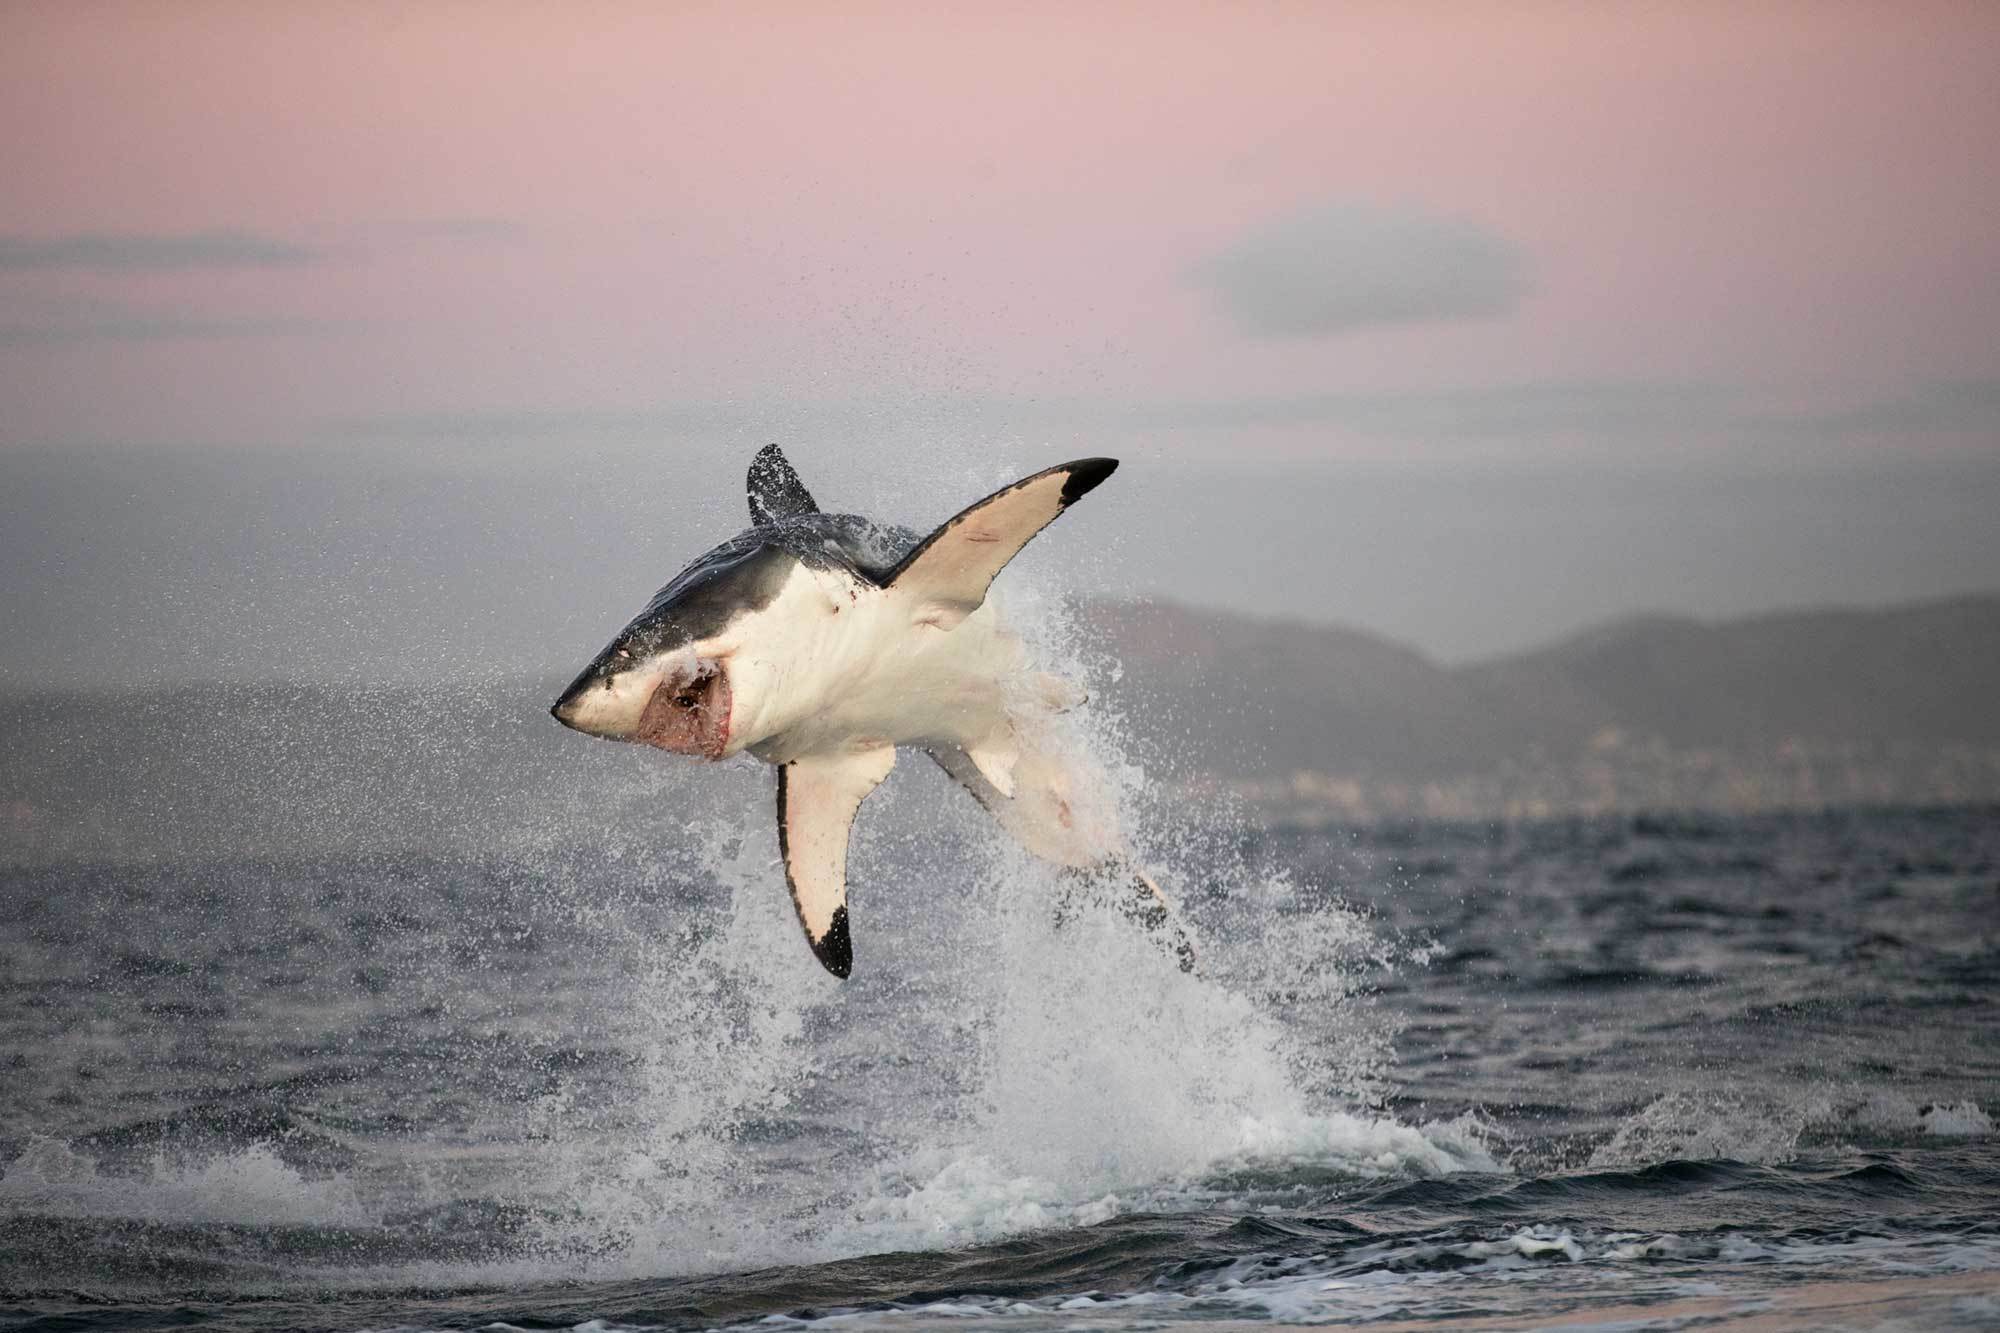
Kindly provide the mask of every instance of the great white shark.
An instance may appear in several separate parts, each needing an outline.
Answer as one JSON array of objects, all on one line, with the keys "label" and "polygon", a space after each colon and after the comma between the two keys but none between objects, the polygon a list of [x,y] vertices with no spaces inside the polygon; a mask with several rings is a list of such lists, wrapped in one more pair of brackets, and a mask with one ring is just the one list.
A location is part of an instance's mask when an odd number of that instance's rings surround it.
[{"label": "great white shark", "polygon": [[692,561],[579,674],[550,709],[562,724],[588,734],[717,762],[745,752],[775,767],[779,842],[789,891],[811,948],[828,971],[845,979],[853,969],[845,871],[851,824],[860,804],[892,770],[899,745],[923,749],[1030,853],[1063,869],[1066,895],[1104,899],[1153,930],[1189,971],[1194,952],[1155,882],[1131,862],[1109,792],[1054,716],[1083,701],[1080,691],[1033,666],[1023,640],[1006,626],[987,593],[996,575],[1038,533],[1116,470],[1114,459],[1090,457],[1043,470],[970,505],[926,536],[852,515],[823,513],[776,444],[758,452],[747,473],[751,527]]}]

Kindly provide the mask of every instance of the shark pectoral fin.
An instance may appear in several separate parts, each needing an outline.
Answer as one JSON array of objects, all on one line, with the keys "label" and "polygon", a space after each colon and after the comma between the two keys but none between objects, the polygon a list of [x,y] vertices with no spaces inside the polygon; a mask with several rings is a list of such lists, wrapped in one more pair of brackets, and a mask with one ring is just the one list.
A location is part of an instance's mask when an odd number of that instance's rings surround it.
[{"label": "shark pectoral fin", "polygon": [[1010,791],[1001,790],[968,751],[954,746],[937,746],[928,751],[937,764],[987,811],[1008,835],[1034,856],[1059,866],[1077,867],[1095,864],[1116,849],[1115,822],[1106,821],[1107,812],[1095,797],[1075,800],[1066,756],[1015,732],[1012,742],[1021,748],[1009,769]]},{"label": "shark pectoral fin", "polygon": [[753,524],[761,526],[781,520],[819,512],[817,503],[801,482],[795,470],[778,445],[773,442],[758,452],[748,470],[747,484],[749,508]]},{"label": "shark pectoral fin", "polygon": [[1013,770],[1019,758],[1019,749],[1010,732],[1004,730],[977,746],[967,748],[965,753],[979,772],[1001,796],[1011,799],[1015,792]]},{"label": "shark pectoral fin", "polygon": [[913,596],[915,621],[950,630],[980,606],[994,577],[1030,540],[1075,501],[1104,480],[1118,466],[1115,459],[1095,458],[1074,461],[1037,473],[970,506],[930,534],[883,579],[884,585]]},{"label": "shark pectoral fin", "polygon": [[830,973],[844,979],[851,973],[852,954],[846,906],[846,860],[852,820],[863,799],[890,773],[896,757],[893,745],[840,754],[804,757],[778,769],[777,807],[780,848],[794,905],[813,951]]}]

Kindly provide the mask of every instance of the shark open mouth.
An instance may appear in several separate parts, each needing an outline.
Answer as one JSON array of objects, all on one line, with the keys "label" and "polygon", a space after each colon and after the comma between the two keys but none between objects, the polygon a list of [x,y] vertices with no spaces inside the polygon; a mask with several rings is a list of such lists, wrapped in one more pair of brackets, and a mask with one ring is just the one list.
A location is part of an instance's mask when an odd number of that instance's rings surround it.
[{"label": "shark open mouth", "polygon": [[732,694],[726,670],[720,662],[699,662],[690,670],[678,670],[663,679],[648,700],[631,739],[671,752],[715,760],[722,758],[729,736]]}]

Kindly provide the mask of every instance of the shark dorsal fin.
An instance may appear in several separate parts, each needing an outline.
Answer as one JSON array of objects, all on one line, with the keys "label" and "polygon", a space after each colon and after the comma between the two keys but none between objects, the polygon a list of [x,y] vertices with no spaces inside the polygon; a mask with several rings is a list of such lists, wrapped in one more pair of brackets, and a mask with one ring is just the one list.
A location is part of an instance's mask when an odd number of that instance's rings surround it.
[{"label": "shark dorsal fin", "polygon": [[1038,533],[1075,501],[1107,478],[1117,467],[1116,459],[1090,458],[1062,464],[1032,475],[972,505],[930,534],[884,578],[883,585],[914,596],[919,621],[949,630],[980,606],[994,577]]},{"label": "shark dorsal fin", "polygon": [[759,526],[818,512],[818,506],[777,444],[772,443],[759,450],[749,467],[747,481],[749,507],[753,524]]}]

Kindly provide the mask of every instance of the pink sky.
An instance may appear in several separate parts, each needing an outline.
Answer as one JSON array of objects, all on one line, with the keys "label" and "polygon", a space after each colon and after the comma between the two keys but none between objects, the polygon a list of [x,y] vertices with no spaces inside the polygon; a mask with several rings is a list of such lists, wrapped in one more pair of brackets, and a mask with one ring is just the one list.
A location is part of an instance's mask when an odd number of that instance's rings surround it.
[{"label": "pink sky", "polygon": [[[158,629],[143,650],[178,672],[266,668],[265,628],[327,606],[374,618],[379,652],[523,655],[586,640],[741,516],[738,479],[751,449],[781,439],[828,502],[913,523],[1056,458],[1113,453],[1132,464],[1093,506],[1092,536],[1026,558],[1098,562],[1069,582],[1358,624],[1458,658],[1499,651],[1641,609],[1731,615],[1804,604],[1891,601],[2000,587],[1992,517],[2000,483],[2000,4],[1571,3],[944,6],[405,3],[57,3],[0,8],[0,544],[0,602],[25,669],[62,673],[95,649],[79,606]],[[355,632],[330,620],[297,658],[341,662]]]},{"label": "pink sky", "polygon": [[[99,266],[76,260],[0,265],[1,443],[302,440],[359,417],[621,410],[732,400],[833,402],[929,393],[1159,405],[1577,384],[1721,386],[1768,413],[1816,415],[1921,396],[1933,382],[2000,380],[2000,6],[1985,4],[861,6],[75,4],[12,5],[0,19],[0,235],[20,245],[229,231],[311,250],[312,263]],[[1283,337],[1246,335],[1191,272],[1256,229],[1329,204],[1456,221],[1514,248],[1528,278],[1511,309]],[[1427,442],[1335,423],[1188,434],[1181,446],[1397,454]],[[1967,422],[1849,432],[1828,449],[1990,449],[1991,408]],[[1757,443],[1754,425],[1691,418],[1679,441],[1720,450]]]}]

